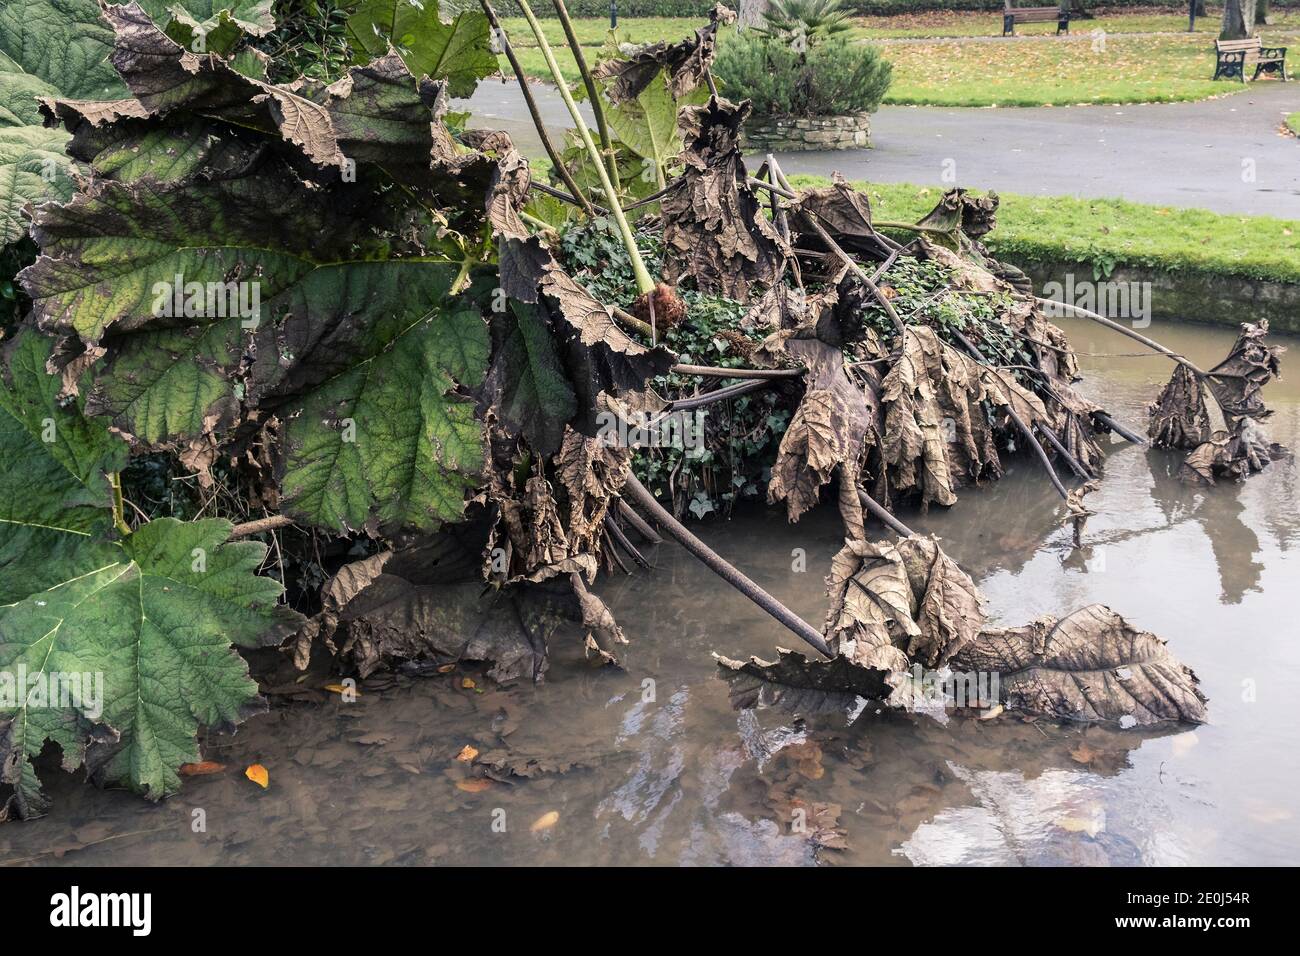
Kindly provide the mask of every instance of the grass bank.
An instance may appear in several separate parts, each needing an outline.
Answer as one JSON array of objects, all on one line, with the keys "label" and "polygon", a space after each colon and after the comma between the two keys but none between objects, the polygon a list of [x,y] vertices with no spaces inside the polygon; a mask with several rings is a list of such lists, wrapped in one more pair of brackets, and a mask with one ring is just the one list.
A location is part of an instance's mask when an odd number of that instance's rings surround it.
[{"label": "grass bank", "polygon": [[1288,115],[1285,119],[1285,124],[1290,131],[1300,138],[1300,112],[1296,112]]},{"label": "grass bank", "polygon": [[[1055,38],[1051,24],[1026,24],[1023,39],[1000,38],[1000,18],[992,14],[934,14],[885,18],[859,18],[853,32],[864,41],[878,42],[894,67],[894,83],[884,102],[904,105],[979,106],[1028,106],[1188,101],[1241,92],[1251,87],[1235,83],[1210,81],[1214,68],[1213,40],[1219,27],[1213,16],[1199,22],[1196,34],[1187,34],[1184,19],[1146,14],[1109,16],[1082,22],[1073,36]],[[693,18],[641,18],[620,20],[619,40],[636,43],[681,39],[701,24]],[[523,19],[508,19],[503,23],[528,75],[550,78],[535,40]],[[1262,33],[1265,42],[1300,47],[1300,11],[1283,11]],[[609,36],[607,19],[582,19],[574,25],[588,60],[594,60]],[[556,20],[542,23],[566,79],[575,83],[579,77]],[[912,36],[943,36],[946,29],[951,39],[909,40]],[[1176,32],[1148,33],[1157,28]],[[732,30],[725,28],[723,43]],[[510,70],[502,57],[503,72]]]},{"label": "grass bank", "polygon": [[[1300,285],[1300,221],[1219,214],[1201,210],[1153,206],[1121,200],[1031,196],[1003,193],[996,228],[989,238],[990,249],[1010,259],[1068,261],[1091,264],[1103,273],[1123,265],[1172,273],[1193,273]],[[868,192],[877,218],[914,221],[930,210],[943,192],[940,188],[905,184],[854,183]],[[824,177],[797,175],[791,178],[799,186],[828,184]]]}]

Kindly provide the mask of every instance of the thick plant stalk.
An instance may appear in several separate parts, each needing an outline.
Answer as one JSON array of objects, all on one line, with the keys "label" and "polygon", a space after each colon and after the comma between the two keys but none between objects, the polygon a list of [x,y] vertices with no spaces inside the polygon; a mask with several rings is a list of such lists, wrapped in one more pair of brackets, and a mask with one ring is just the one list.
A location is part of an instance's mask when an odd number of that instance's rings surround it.
[{"label": "thick plant stalk", "polygon": [[589,98],[604,152],[607,159],[609,175],[616,188],[620,186],[615,152],[598,92],[572,25],[564,0],[551,0],[564,32]]},{"label": "thick plant stalk", "polygon": [[[654,291],[655,285],[641,257],[632,232],[618,200],[617,193],[611,181],[603,159],[580,112],[570,92],[543,31],[527,0],[518,0],[521,12],[528,22],[546,62],[553,79],[569,111],[579,135],[598,174],[608,203],[630,257],[639,292],[643,295],[648,295]],[[489,0],[480,0],[486,8]]]},{"label": "thick plant stalk", "polygon": [[915,533],[862,489],[857,488],[859,501],[866,510],[884,524],[903,537],[913,537]]},{"label": "thick plant stalk", "polygon": [[[894,308],[872,279],[843,249],[820,223],[816,214],[808,210],[807,219],[828,249],[843,260],[849,269],[866,287],[891,319],[899,335],[903,334],[906,327]],[[781,185],[789,192],[795,192],[773,157],[769,154],[770,171]]]},{"label": "thick plant stalk", "polygon": [[764,369],[732,368],[678,364],[670,367],[670,372],[680,374],[719,378],[759,379],[798,378],[805,374],[805,369]]},{"label": "thick plant stalk", "polygon": [[1144,445],[1148,443],[1146,439],[1126,427],[1109,415],[1103,412],[1098,411],[1093,413],[1093,417],[1125,439],[1134,444]]},{"label": "thick plant stalk", "polygon": [[1076,315],[1089,319],[1126,336],[1186,367],[1200,378],[1206,378],[1208,374],[1179,354],[1137,332],[1099,314],[1068,303],[1051,300],[1035,296],[1035,301],[1044,306],[1051,308],[1058,307],[1067,309]]},{"label": "thick plant stalk", "polygon": [[641,535],[643,539],[652,544],[662,544],[662,539],[649,523],[640,517],[623,499],[618,498],[616,504],[619,515]]},{"label": "thick plant stalk", "polygon": [[630,475],[623,487],[623,494],[649,514],[664,530],[694,556],[770,615],[827,658],[835,656],[819,632],[713,551],[672,516],[634,476]]},{"label": "thick plant stalk", "polygon": [[647,570],[651,567],[649,563],[630,541],[611,515],[607,513],[603,520],[606,529],[611,538],[628,554],[639,567]]},{"label": "thick plant stalk", "polygon": [[547,132],[536,103],[529,89],[527,76],[520,64],[489,0],[479,0],[495,35],[499,38],[503,52],[511,65],[532,120],[554,169],[590,218],[596,218],[596,212],[563,163]]}]

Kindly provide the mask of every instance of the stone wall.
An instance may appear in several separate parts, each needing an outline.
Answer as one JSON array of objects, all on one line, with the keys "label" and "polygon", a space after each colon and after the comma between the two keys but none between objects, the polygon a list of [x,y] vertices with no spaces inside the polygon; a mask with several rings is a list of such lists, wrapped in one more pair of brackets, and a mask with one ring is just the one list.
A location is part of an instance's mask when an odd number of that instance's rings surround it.
[{"label": "stone wall", "polygon": [[832,150],[869,147],[869,113],[816,117],[774,117],[752,118],[747,122],[743,131],[742,146],[747,151],[775,152],[813,150]]}]

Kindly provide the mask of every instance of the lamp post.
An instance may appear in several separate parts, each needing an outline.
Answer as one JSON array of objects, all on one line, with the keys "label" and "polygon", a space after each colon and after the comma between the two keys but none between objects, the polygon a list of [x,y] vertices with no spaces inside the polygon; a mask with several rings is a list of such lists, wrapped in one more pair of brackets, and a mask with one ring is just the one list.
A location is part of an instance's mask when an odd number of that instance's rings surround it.
[{"label": "lamp post", "polygon": [[617,27],[617,0],[610,0],[610,29],[614,31]]},{"label": "lamp post", "polygon": [[1195,24],[1197,0],[1189,0],[1189,32],[1195,32]]}]

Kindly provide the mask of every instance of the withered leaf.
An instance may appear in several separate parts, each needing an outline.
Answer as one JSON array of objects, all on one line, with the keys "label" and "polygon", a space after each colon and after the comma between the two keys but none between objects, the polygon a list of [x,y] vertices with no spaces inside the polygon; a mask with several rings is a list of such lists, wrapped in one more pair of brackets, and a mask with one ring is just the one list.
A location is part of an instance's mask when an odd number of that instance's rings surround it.
[{"label": "withered leaf", "polygon": [[998,674],[1001,698],[1010,709],[1070,720],[1120,722],[1121,726],[1142,726],[1168,721],[1206,722],[1206,698],[1199,689],[1196,674],[1175,659],[1161,639],[1133,627],[1119,615],[1103,605],[1089,605],[1059,620],[1047,616],[1021,628],[985,630],[977,639],[963,646],[952,661],[952,667]]}]

